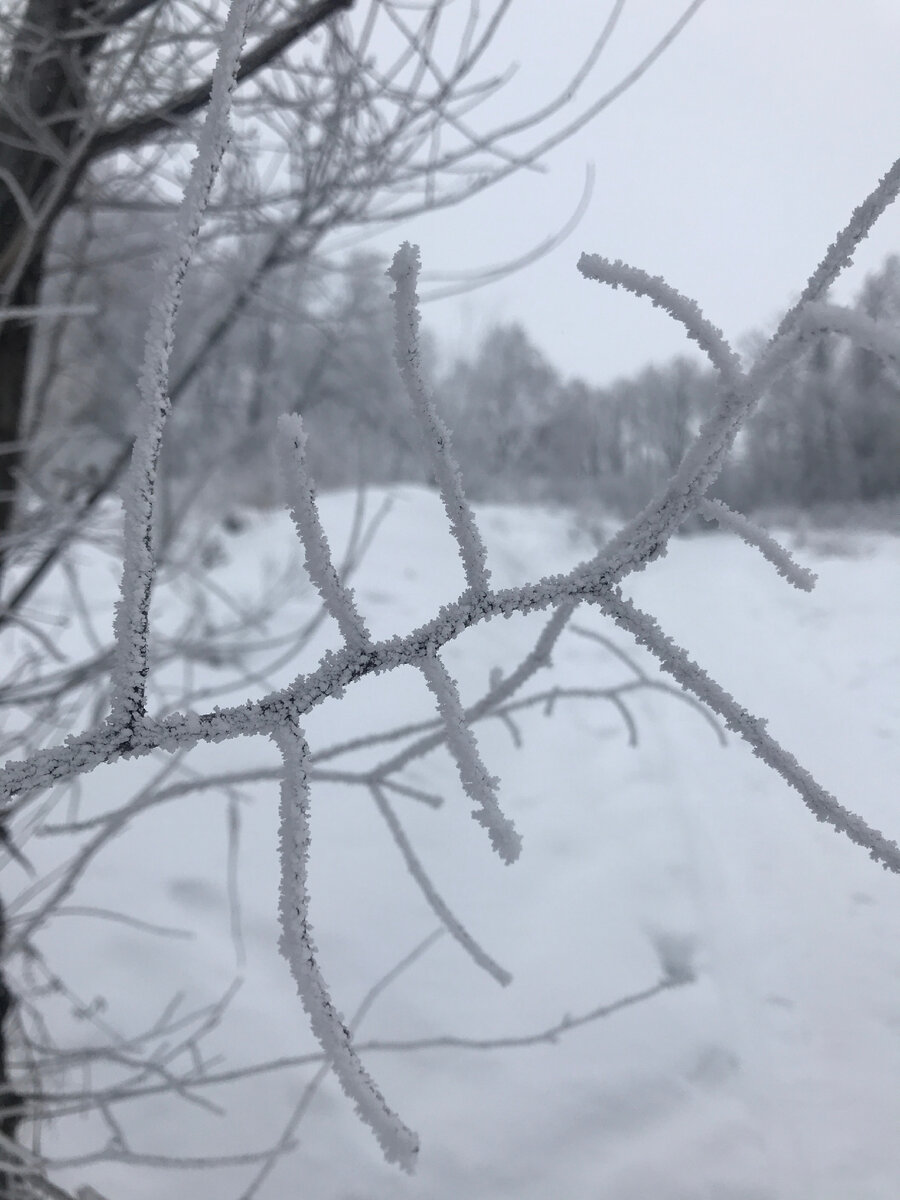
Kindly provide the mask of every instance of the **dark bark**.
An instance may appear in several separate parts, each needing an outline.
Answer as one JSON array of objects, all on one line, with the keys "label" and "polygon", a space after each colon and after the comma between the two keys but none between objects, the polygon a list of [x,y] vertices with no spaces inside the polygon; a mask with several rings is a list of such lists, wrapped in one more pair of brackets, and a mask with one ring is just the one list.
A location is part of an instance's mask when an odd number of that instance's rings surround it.
[{"label": "dark bark", "polygon": [[[9,1055],[7,1022],[15,1003],[14,995],[9,987],[4,973],[0,970],[0,1130],[5,1138],[14,1141],[21,1121],[21,1110],[22,1098],[14,1088],[8,1074],[8,1059]],[[0,1200],[11,1200],[16,1191],[19,1177],[3,1170],[3,1161],[9,1162],[5,1151],[0,1154]],[[0,902],[0,963],[5,950],[6,930],[5,910]]]},{"label": "dark bark", "polygon": [[[3,84],[0,118],[0,293],[6,306],[31,308],[39,302],[47,233],[36,221],[79,134],[79,116],[85,109],[87,80],[92,56],[101,39],[92,35],[86,11],[67,0],[28,0],[14,44],[10,70]],[[21,459],[20,430],[34,330],[32,319],[13,316],[0,323],[0,576],[5,558],[4,541],[9,530],[15,501],[16,471]]]},{"label": "dark bark", "polygon": [[[63,36],[77,31],[86,16],[67,0],[28,0],[15,42],[8,77],[4,80],[0,118],[0,293],[7,307],[33,308],[39,300],[46,241],[33,222],[78,132],[78,113],[83,110],[90,54],[97,43],[92,39]],[[0,323],[0,573],[5,559],[5,544],[15,505],[17,468],[21,460],[20,429],[33,341],[34,323],[27,317],[12,317]],[[14,1141],[21,1120],[20,1099],[9,1076],[9,1021],[15,998],[2,965],[5,948],[5,917],[0,905],[0,1133]],[[0,1168],[0,1199],[9,1200],[19,1189],[18,1177]]]},{"label": "dark bark", "polygon": [[[0,538],[9,530],[14,509],[16,486],[16,469],[20,461],[19,429],[33,337],[33,323],[26,319],[12,318],[4,322],[0,328]],[[29,307],[37,302],[41,271],[41,258],[36,258],[30,262],[20,283],[11,296],[11,305]],[[5,558],[4,549],[0,543],[0,569]]]},{"label": "dark bark", "polygon": [[[91,141],[89,151],[91,158],[134,147],[161,133],[169,132],[175,124],[206,106],[211,95],[212,79],[211,75],[197,85],[170,97],[150,110],[99,133]],[[247,51],[242,58],[236,77],[239,84],[256,75],[287,49],[337,13],[351,8],[356,0],[318,0],[290,22],[276,30]]]}]

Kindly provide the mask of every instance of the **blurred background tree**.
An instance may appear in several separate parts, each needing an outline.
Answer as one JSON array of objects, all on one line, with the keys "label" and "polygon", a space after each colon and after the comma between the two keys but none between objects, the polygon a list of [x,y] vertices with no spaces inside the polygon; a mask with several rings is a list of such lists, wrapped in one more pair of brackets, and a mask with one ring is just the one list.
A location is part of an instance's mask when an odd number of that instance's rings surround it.
[{"label": "blurred background tree", "polygon": [[[173,400],[212,385],[199,379],[236,324],[254,316],[257,329],[272,313],[272,295],[283,301],[290,277],[294,325],[322,324],[323,311],[304,304],[328,279],[354,239],[400,219],[463,201],[542,157],[586,124],[653,64],[703,2],[696,0],[621,81],[571,113],[617,25],[624,3],[617,0],[587,39],[587,51],[559,92],[509,122],[492,123],[489,103],[507,79],[487,68],[488,54],[501,39],[511,0],[461,10],[443,0],[415,9],[386,0],[355,5],[353,0],[258,0],[238,78],[233,149],[209,215],[199,267],[220,278],[210,294],[193,296],[192,350],[173,382]],[[127,424],[103,417],[104,464],[91,453],[80,489],[70,477],[61,494],[41,472],[56,456],[42,432],[69,427],[63,415],[44,427],[56,398],[72,412],[72,395],[87,386],[127,391],[122,365],[132,361],[139,324],[120,331],[114,323],[140,310],[144,274],[177,199],[210,90],[210,73],[224,14],[221,0],[183,3],[178,0],[0,0],[0,443],[0,566],[5,559],[15,506],[47,494],[67,505],[67,529],[77,523],[69,503],[75,491],[87,505],[114,486],[128,458]],[[80,340],[113,361],[96,366],[96,378],[71,361]],[[58,524],[59,512],[51,503],[38,524]],[[34,537],[34,511],[25,538]]]}]

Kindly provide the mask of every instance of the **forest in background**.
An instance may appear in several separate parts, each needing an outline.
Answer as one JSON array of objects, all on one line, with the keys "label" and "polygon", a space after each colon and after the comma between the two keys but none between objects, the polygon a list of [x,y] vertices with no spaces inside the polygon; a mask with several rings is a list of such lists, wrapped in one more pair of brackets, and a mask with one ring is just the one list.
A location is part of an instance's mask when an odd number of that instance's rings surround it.
[{"label": "forest in background", "polygon": [[[384,264],[374,253],[356,253],[341,266],[284,263],[252,291],[241,292],[239,253],[225,238],[208,246],[190,280],[175,359],[173,434],[166,445],[164,521],[177,522],[184,509],[205,493],[206,511],[240,503],[263,508],[280,502],[272,459],[276,420],[284,410],[300,412],[310,433],[311,466],[322,487],[425,481],[418,441],[395,370]],[[470,354],[447,360],[434,337],[424,339],[425,370],[449,420],[467,486],[476,498],[592,504],[617,515],[632,514],[669,478],[714,400],[713,372],[693,359],[678,358],[602,387],[562,376],[518,323],[490,327]],[[37,432],[26,477],[34,492],[63,506],[98,477],[136,431],[136,384],[159,231],[153,219],[109,214],[69,217],[54,249],[47,303],[65,305],[67,316],[42,323],[43,344],[34,378],[31,424]],[[818,338],[779,378],[746,429],[714,492],[744,512],[888,501],[900,492],[900,378],[873,353],[834,336]],[[900,258],[892,256],[864,282],[853,307],[874,319],[894,323],[900,315]],[[749,355],[762,348],[764,334],[745,339]],[[221,321],[239,305],[239,320]]]}]

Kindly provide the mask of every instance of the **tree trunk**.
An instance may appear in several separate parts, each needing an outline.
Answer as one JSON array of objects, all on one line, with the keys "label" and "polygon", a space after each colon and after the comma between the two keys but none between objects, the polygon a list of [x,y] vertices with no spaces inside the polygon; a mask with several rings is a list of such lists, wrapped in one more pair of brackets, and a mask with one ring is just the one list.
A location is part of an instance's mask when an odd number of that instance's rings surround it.
[{"label": "tree trunk", "polygon": [[[0,308],[33,308],[39,303],[47,241],[58,210],[49,192],[61,174],[79,135],[79,118],[84,116],[85,79],[96,40],[77,36],[87,11],[69,0],[29,0],[24,7],[7,77],[2,81],[2,105],[0,109]],[[32,315],[0,317],[0,582],[6,565],[17,490],[17,470],[23,460],[22,423],[35,325]],[[21,1100],[9,1076],[9,1017],[16,1002],[5,971],[5,912],[0,902],[0,1133],[13,1142],[21,1120]],[[0,1154],[0,1200],[9,1200],[20,1192],[20,1177],[1,1168],[3,1160],[9,1161],[8,1151]]]},{"label": "tree trunk", "polygon": [[[16,473],[22,459],[20,431],[35,324],[29,318],[9,318],[0,325],[0,579],[7,557],[7,538],[13,518],[17,486]],[[38,302],[44,255],[38,255],[28,266],[19,285],[13,293],[10,302],[11,307],[34,307]]]},{"label": "tree trunk", "polygon": [[[15,1002],[14,997],[7,984],[4,974],[0,973],[0,1133],[10,1141],[14,1141],[21,1119],[21,1099],[9,1079],[7,1062],[9,1053],[7,1027],[7,1021]],[[0,1152],[0,1200],[10,1200],[16,1193],[18,1176],[8,1174],[2,1167],[2,1163],[10,1161],[8,1153],[5,1149]],[[4,952],[5,934],[5,914],[0,906],[0,955]]]},{"label": "tree trunk", "polygon": [[[85,116],[86,83],[91,58],[100,40],[88,34],[89,8],[66,0],[28,0],[16,35],[8,74],[2,82],[2,105],[0,109],[0,300],[3,308],[33,307],[38,303],[47,242],[58,210],[50,191],[65,174]],[[14,507],[17,469],[23,452],[19,440],[34,327],[33,318],[8,317],[0,323],[0,579],[8,552],[6,543]]]}]

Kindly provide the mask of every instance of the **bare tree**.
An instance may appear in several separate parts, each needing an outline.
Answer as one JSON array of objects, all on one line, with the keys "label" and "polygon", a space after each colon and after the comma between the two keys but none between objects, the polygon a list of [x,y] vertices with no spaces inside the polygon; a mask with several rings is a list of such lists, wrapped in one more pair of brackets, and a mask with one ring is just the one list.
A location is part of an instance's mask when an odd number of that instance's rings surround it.
[{"label": "bare tree", "polygon": [[[571,118],[564,108],[587,81],[618,23],[625,0],[617,0],[562,92],[515,121],[493,126],[476,115],[504,83],[504,77],[485,73],[484,63],[512,6],[500,0],[483,13],[474,2],[461,24],[446,0],[435,0],[415,15],[392,0],[374,0],[356,12],[352,0],[259,0],[249,22],[248,44],[236,76],[236,138],[243,152],[227,170],[208,225],[209,236],[241,235],[248,269],[175,384],[183,389],[242,310],[266,273],[285,262],[322,252],[322,240],[340,230],[361,230],[463,200],[538,159],[582,126],[638,79],[678,34],[703,1],[693,0],[673,27],[622,80]],[[219,35],[220,0],[191,4],[157,0],[33,0],[0,5],[3,110],[0,133],[0,538],[9,533],[26,436],[33,435],[36,421],[24,415],[35,328],[55,232],[66,211],[172,211],[185,153],[211,93],[209,66]],[[127,446],[98,490],[107,491],[129,455]],[[33,393],[31,405],[39,411],[43,396]]]}]

